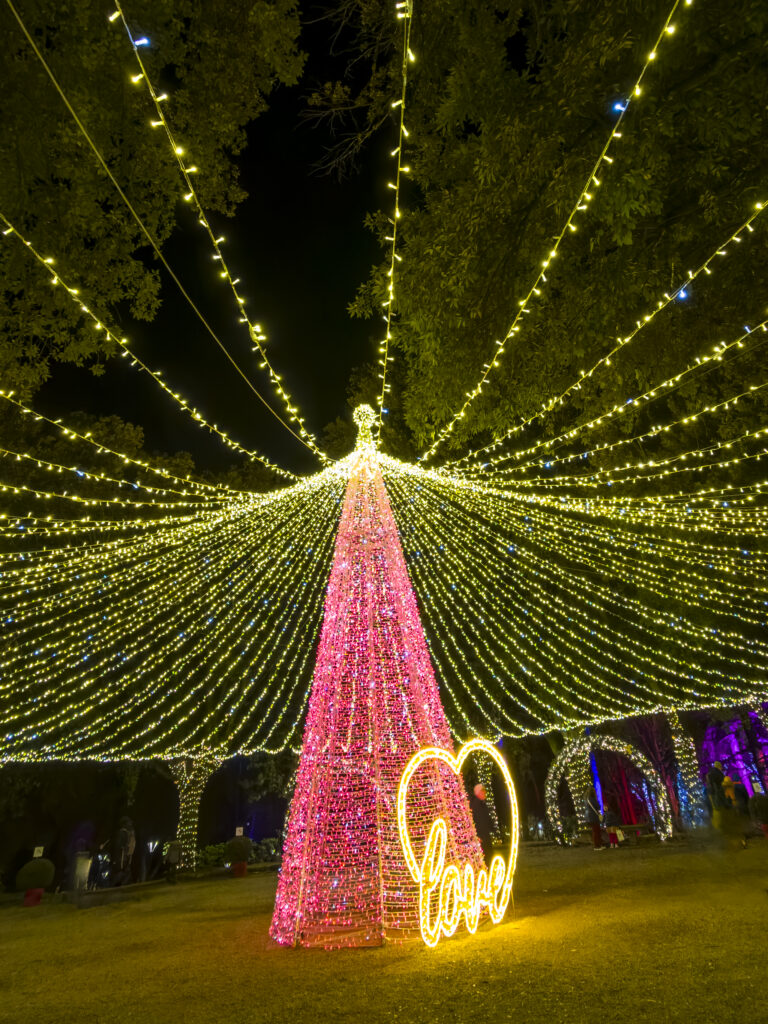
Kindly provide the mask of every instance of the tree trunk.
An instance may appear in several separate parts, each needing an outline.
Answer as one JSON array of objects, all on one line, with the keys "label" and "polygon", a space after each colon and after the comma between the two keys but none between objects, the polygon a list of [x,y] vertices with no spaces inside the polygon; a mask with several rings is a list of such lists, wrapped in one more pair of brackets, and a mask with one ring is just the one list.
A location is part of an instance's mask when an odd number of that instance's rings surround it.
[{"label": "tree trunk", "polygon": [[196,859],[199,811],[202,795],[208,780],[225,758],[216,752],[206,750],[200,754],[171,760],[168,765],[178,790],[180,808],[177,837],[182,847],[181,869],[195,870]]},{"label": "tree trunk", "polygon": [[684,729],[676,709],[666,713],[672,737],[674,751],[679,773],[679,798],[680,814],[683,824],[693,828],[702,823],[702,815],[696,811],[702,806],[703,792],[699,763],[695,743]]}]

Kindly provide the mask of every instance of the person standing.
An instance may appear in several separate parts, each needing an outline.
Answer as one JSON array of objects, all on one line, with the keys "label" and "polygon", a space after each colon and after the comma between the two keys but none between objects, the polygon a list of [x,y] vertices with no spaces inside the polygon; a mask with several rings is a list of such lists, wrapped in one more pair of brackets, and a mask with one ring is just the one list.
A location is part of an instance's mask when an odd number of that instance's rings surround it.
[{"label": "person standing", "polygon": [[132,881],[132,862],[136,844],[135,831],[131,819],[125,816],[120,819],[119,826],[115,839],[113,865],[113,886],[128,884]]},{"label": "person standing", "polygon": [[735,807],[736,803],[735,794],[735,782],[729,775],[725,775],[722,781],[722,788],[725,799],[726,806]]},{"label": "person standing", "polygon": [[590,786],[585,792],[584,800],[585,802],[585,817],[592,830],[593,848],[597,852],[605,849],[602,842],[601,823],[601,814],[597,794],[594,786]]},{"label": "person standing", "polygon": [[733,803],[739,813],[744,816],[749,816],[749,795],[745,785],[740,781],[734,781],[734,792]]},{"label": "person standing", "polygon": [[609,849],[618,849],[618,837],[619,827],[622,822],[613,800],[606,805],[605,818],[605,824],[609,839]]},{"label": "person standing", "polygon": [[168,882],[172,884],[176,884],[177,878],[177,872],[181,863],[182,849],[181,843],[178,839],[174,839],[169,843],[165,859],[165,863],[167,867],[166,876]]},{"label": "person standing", "polygon": [[716,761],[706,774],[705,779],[705,785],[713,827],[722,831],[722,813],[727,804],[723,788],[724,774],[722,770],[722,762]]},{"label": "person standing", "polygon": [[723,782],[725,777],[722,768],[722,762],[716,761],[706,774],[705,779],[706,792],[709,798],[710,804],[713,810],[721,808],[725,805],[725,796],[723,792]]},{"label": "person standing", "polygon": [[743,847],[746,847],[749,839],[753,832],[753,827],[749,811],[749,796],[745,785],[740,781],[734,781],[733,788],[733,795],[732,799],[735,811],[738,817],[738,821],[741,832],[741,842]]}]

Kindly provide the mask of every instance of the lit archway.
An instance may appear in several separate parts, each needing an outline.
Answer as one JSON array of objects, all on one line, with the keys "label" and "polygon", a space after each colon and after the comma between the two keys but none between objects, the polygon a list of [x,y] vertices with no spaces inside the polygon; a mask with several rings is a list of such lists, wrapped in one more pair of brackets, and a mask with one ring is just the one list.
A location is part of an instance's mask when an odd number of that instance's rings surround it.
[{"label": "lit archway", "polygon": [[587,759],[593,750],[604,750],[625,756],[645,777],[653,795],[656,807],[656,829],[662,841],[672,836],[672,812],[665,786],[650,762],[637,748],[626,742],[610,736],[587,735],[568,741],[552,763],[547,776],[545,788],[546,809],[547,817],[556,835],[562,838],[563,824],[559,809],[558,792],[561,781],[570,765],[578,758]]}]

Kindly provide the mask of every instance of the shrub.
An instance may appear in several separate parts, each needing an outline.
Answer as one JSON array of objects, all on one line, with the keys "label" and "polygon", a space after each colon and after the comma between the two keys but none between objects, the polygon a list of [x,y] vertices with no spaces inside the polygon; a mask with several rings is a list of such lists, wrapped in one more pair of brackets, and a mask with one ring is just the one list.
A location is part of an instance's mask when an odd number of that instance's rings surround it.
[{"label": "shrub", "polygon": [[257,862],[269,862],[279,860],[280,856],[280,841],[279,837],[269,837],[261,840],[254,844],[254,860]]},{"label": "shrub", "polygon": [[224,849],[224,859],[225,863],[249,862],[253,851],[253,844],[250,838],[246,836],[235,836],[226,843]]},{"label": "shrub", "polygon": [[759,824],[768,824],[768,794],[761,793],[757,793],[750,798],[749,807],[752,814]]},{"label": "shrub", "polygon": [[196,865],[200,868],[206,868],[219,866],[223,866],[225,857],[225,843],[207,845],[198,851]]},{"label": "shrub", "polygon": [[16,890],[25,891],[29,889],[48,888],[53,882],[55,874],[55,866],[51,861],[45,858],[35,858],[26,863],[18,872],[16,876]]}]

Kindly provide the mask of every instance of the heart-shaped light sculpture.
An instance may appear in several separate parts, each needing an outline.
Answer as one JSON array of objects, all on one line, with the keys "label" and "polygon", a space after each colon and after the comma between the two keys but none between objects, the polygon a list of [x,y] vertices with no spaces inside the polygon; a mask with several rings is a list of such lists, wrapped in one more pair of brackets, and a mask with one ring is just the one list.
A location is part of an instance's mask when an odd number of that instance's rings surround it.
[{"label": "heart-shaped light sculpture", "polygon": [[[463,915],[470,934],[476,931],[483,907],[487,907],[492,922],[499,923],[503,917],[511,896],[518,844],[518,810],[514,785],[506,763],[496,747],[485,739],[475,738],[463,745],[456,755],[445,749],[437,747],[421,748],[408,762],[399,783],[397,803],[398,827],[406,863],[413,879],[419,886],[419,913],[422,938],[428,946],[434,947],[442,936],[450,937],[456,930]],[[407,811],[408,786],[413,776],[422,764],[433,759],[443,762],[458,776],[466,756],[478,752],[489,754],[500,768],[509,795],[511,812],[510,825],[511,836],[508,863],[499,853],[493,857],[489,868],[481,868],[476,878],[472,864],[445,864],[448,833],[445,820],[439,817],[432,824],[421,861],[415,855],[408,830]],[[437,911],[432,912],[437,896]]]}]

